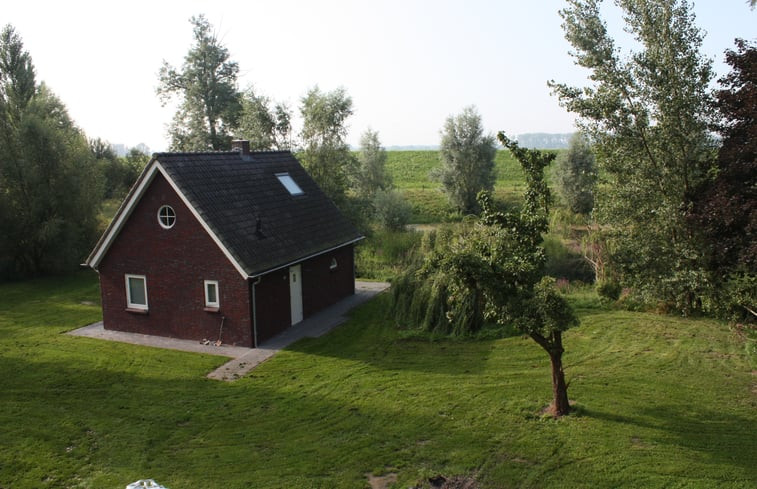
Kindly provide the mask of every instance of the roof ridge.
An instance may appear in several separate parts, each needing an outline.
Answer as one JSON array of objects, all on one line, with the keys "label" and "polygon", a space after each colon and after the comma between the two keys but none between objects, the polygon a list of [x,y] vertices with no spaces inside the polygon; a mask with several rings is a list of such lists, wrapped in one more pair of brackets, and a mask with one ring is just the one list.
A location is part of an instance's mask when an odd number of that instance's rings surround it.
[{"label": "roof ridge", "polygon": [[[212,151],[194,151],[166,152],[157,152],[153,153],[153,157],[164,156],[184,156],[207,155],[243,155],[240,151],[234,150],[216,150]],[[248,155],[265,154],[293,154],[292,150],[258,150],[249,152]]]},{"label": "roof ridge", "polygon": [[[165,178],[241,274],[247,277],[277,268],[291,262],[352,243],[363,236],[318,186],[290,151],[266,151],[240,156],[238,152],[157,153],[142,173],[126,200],[127,207],[122,206],[86,262],[96,268],[128,219],[131,212],[151,186],[154,179]],[[287,171],[305,193],[301,196],[293,196],[272,176],[279,171]],[[261,219],[264,238],[257,234],[257,219]]]},{"label": "roof ridge", "polygon": [[153,157],[162,156],[181,156],[204,155],[222,155],[239,154],[238,151],[225,150],[223,151],[218,150],[214,151],[199,151],[193,152],[189,151],[177,152],[159,152],[153,153]]}]

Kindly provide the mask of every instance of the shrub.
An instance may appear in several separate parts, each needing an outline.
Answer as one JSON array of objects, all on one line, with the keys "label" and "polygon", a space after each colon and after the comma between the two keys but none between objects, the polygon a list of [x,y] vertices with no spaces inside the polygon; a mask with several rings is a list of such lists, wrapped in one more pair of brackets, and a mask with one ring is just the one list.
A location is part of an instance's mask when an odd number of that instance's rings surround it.
[{"label": "shrub", "polygon": [[356,249],[356,275],[364,279],[391,280],[397,275],[403,272],[413,260],[416,251],[424,234],[411,231],[384,231],[375,232],[358,245]]},{"label": "shrub", "polygon": [[385,229],[397,231],[402,230],[409,221],[411,216],[412,210],[411,206],[399,192],[392,190],[377,190],[374,195],[372,202],[374,213],[374,219],[376,223]]},{"label": "shrub", "polygon": [[547,260],[545,266],[545,273],[550,276],[556,279],[566,279],[570,281],[579,281],[587,283],[593,283],[595,275],[591,265],[585,260],[581,254],[568,248],[561,239],[554,236],[549,235],[545,237],[543,244]]},{"label": "shrub", "polygon": [[612,301],[617,301],[620,297],[622,290],[622,286],[617,282],[613,280],[606,280],[597,284],[597,293],[602,297],[608,299]]}]

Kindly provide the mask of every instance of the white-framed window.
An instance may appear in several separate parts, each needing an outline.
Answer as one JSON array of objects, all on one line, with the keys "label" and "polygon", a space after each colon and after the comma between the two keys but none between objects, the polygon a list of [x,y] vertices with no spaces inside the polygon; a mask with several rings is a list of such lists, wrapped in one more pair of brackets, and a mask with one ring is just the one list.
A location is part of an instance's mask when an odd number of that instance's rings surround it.
[{"label": "white-framed window", "polygon": [[205,302],[205,307],[210,308],[220,308],[219,287],[218,281],[214,280],[204,280]]},{"label": "white-framed window", "polygon": [[278,179],[291,195],[295,196],[305,194],[299,186],[289,174],[290,173],[279,173],[275,175]]},{"label": "white-framed window", "polygon": [[126,274],[125,277],[127,303],[127,307],[131,309],[148,310],[148,305],[146,279],[145,275],[138,275]]},{"label": "white-framed window", "polygon": [[173,227],[176,221],[176,216],[175,212],[171,206],[167,205],[160,206],[160,208],[157,215],[158,221],[161,227],[165,229],[169,229]]},{"label": "white-framed window", "polygon": [[336,258],[332,258],[331,261],[330,266],[330,270],[334,270],[337,269],[338,265]]}]

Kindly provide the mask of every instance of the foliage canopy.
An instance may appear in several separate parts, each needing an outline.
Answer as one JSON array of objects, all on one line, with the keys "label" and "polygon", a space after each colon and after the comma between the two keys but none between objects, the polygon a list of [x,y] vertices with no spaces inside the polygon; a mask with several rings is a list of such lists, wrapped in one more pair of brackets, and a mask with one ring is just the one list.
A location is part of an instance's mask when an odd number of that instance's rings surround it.
[{"label": "foliage canopy", "polygon": [[351,177],[355,172],[357,163],[346,141],[347,131],[346,121],[353,114],[352,101],[345,89],[339,88],[329,92],[322,92],[316,85],[302,98],[300,109],[303,121],[301,136],[303,147],[300,157],[304,167],[329,197],[339,206],[343,206],[346,200]]},{"label": "foliage canopy", "polygon": [[237,88],[238,64],[230,59],[228,49],[222,45],[205,16],[191,17],[190,22],[193,27],[194,43],[185,57],[181,69],[177,70],[165,61],[160,69],[157,93],[164,104],[174,96],[179,96],[180,105],[169,128],[169,134],[171,138],[171,149],[177,151],[196,151],[228,149],[230,147],[231,135],[239,117],[240,99]]},{"label": "foliage canopy", "polygon": [[713,286],[709,307],[739,321],[757,319],[757,47],[742,40],[736,40],[736,51],[726,51],[726,60],[733,70],[720,81],[722,88],[716,92],[716,103],[720,117],[719,130],[722,138],[715,169],[692,193],[693,205],[688,215],[689,222],[701,232],[705,269],[709,272]]},{"label": "foliage canopy", "polygon": [[378,132],[368,129],[361,135],[359,152],[357,157],[359,166],[355,178],[354,187],[357,194],[363,197],[370,198],[375,192],[380,190],[385,191],[392,188],[392,180],[386,168],[387,152],[380,142]]},{"label": "foliage canopy", "polygon": [[0,194],[0,275],[6,278],[35,275],[74,269],[87,254],[98,233],[97,213],[103,195],[100,174],[84,134],[75,126],[62,102],[43,84],[37,84],[31,57],[24,49],[22,40],[9,24],[0,35],[0,180],[2,187]]},{"label": "foliage canopy", "polygon": [[581,133],[577,132],[572,136],[568,150],[557,157],[556,164],[556,182],[559,193],[566,206],[573,212],[578,214],[589,215],[594,208],[594,196],[597,178],[597,172],[595,160],[590,144]]},{"label": "foliage canopy", "polygon": [[692,190],[706,178],[711,168],[715,144],[708,130],[713,115],[708,85],[712,77],[711,61],[701,56],[702,35],[694,23],[694,16],[687,0],[615,0],[623,12],[627,30],[637,41],[640,49],[626,57],[621,55],[600,16],[599,0],[570,0],[561,13],[566,38],[571,43],[576,64],[590,70],[591,86],[576,87],[550,82],[562,105],[579,116],[579,125],[594,144],[603,179],[598,188],[596,214],[599,223],[605,225],[611,260],[625,283],[633,287],[644,297],[663,300],[686,312],[697,308],[707,281],[701,270],[702,257],[695,232],[684,217],[691,204]]},{"label": "foliage canopy", "polygon": [[441,132],[440,156],[441,166],[432,173],[432,177],[440,181],[452,204],[465,214],[476,213],[479,209],[476,198],[479,191],[492,191],[495,182],[494,161],[496,151],[494,136],[484,134],[481,118],[474,106],[468,106],[459,115],[448,117]]},{"label": "foliage canopy", "polygon": [[257,95],[251,87],[241,95],[241,111],[236,131],[237,139],[244,139],[250,141],[250,150],[287,150],[292,149],[292,139],[291,112],[287,105],[282,103],[273,103],[267,96]]}]

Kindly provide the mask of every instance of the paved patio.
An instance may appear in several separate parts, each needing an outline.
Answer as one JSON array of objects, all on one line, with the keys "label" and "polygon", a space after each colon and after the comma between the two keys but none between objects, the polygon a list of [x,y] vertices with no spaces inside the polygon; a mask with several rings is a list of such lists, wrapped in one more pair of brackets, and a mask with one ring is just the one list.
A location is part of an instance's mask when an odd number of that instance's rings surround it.
[{"label": "paved patio", "polygon": [[205,345],[193,340],[186,340],[134,333],[105,330],[101,321],[69,332],[66,334],[176,350],[225,356],[233,359],[207,375],[208,378],[227,381],[232,381],[241,377],[285,347],[305,337],[319,337],[345,321],[350,310],[388,288],[390,284],[383,282],[369,282],[357,281],[355,294],[291,327],[280,334],[264,342],[257,348],[249,348],[226,345],[215,346],[211,344]]}]

